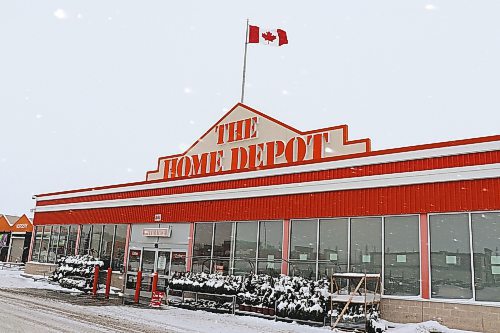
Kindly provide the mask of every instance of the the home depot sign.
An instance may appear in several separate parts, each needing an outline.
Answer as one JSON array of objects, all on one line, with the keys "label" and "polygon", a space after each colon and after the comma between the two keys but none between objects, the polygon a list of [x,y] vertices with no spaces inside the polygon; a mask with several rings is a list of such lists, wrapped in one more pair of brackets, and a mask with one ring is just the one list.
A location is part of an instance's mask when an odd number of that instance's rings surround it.
[{"label": "the home depot sign", "polygon": [[323,158],[324,144],[330,140],[329,132],[325,132],[293,137],[287,141],[277,140],[243,145],[226,150],[222,147],[229,143],[244,141],[251,142],[250,139],[258,139],[258,127],[259,121],[258,116],[238,121],[219,125],[214,129],[217,133],[217,145],[221,146],[221,149],[194,155],[187,155],[165,160],[164,174],[166,179],[189,176],[212,174],[225,171],[223,159],[230,158],[230,170],[254,169],[261,167],[270,166],[280,163],[289,163]]},{"label": "the home depot sign", "polygon": [[162,179],[170,179],[217,174],[223,172],[254,170],[261,168],[277,166],[284,166],[305,161],[320,161],[325,158],[333,156],[364,152],[369,151],[369,140],[364,139],[351,142],[347,142],[347,126],[343,125],[310,132],[300,132],[258,112],[242,105],[237,105],[199,140],[184,154],[160,158],[157,170],[148,173],[147,180]]}]

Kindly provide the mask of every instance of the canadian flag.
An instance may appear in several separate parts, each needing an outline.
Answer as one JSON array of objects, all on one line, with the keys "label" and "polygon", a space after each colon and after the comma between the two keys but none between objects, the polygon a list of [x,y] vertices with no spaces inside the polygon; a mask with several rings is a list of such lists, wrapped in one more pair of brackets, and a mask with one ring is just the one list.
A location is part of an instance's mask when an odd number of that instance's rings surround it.
[{"label": "canadian flag", "polygon": [[287,34],[285,30],[279,29],[262,29],[257,26],[249,25],[248,43],[259,43],[269,45],[277,46],[281,46],[288,43]]}]

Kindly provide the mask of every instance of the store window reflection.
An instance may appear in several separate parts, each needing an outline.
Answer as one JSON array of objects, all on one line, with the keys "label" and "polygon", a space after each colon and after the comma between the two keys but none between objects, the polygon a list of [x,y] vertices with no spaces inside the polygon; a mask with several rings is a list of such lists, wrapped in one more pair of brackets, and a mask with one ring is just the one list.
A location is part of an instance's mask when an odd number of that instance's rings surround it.
[{"label": "store window reflection", "polygon": [[475,291],[476,300],[481,301],[500,302],[500,212],[492,212],[490,213],[475,213],[471,214],[471,220],[473,240],[474,263]]},{"label": "store window reflection", "polygon": [[372,217],[368,218],[354,218],[351,220],[350,272],[368,273],[381,273],[382,263],[382,218],[376,217]]},{"label": "store window reflection", "polygon": [[419,243],[419,216],[394,216],[394,217],[384,217],[384,233],[385,237],[384,242],[385,251],[384,258],[384,294],[388,295],[415,296],[420,295],[420,266]]},{"label": "store window reflection", "polygon": [[244,275],[255,271],[255,265],[257,246],[257,235],[258,223],[254,220],[249,222],[240,222],[236,223],[235,240],[235,248],[233,270],[233,275]]},{"label": "store window reflection", "polygon": [[314,219],[309,219],[307,220],[292,220],[291,223],[290,252],[289,259],[290,259],[289,268],[290,274],[296,276],[301,276],[310,279],[316,279],[317,246],[318,220]]},{"label": "store window reflection", "polygon": [[257,271],[260,274],[278,275],[281,273],[282,253],[283,229],[283,225],[282,221],[259,221],[259,255]]},{"label": "store window reflection", "polygon": [[458,299],[471,299],[472,295],[470,242],[469,233],[469,218],[468,214],[440,214],[429,216],[430,245],[431,255],[431,289],[433,298]]},{"label": "store window reflection", "polygon": [[340,219],[321,219],[319,222],[319,252],[318,257],[319,261],[318,270],[318,278],[325,277],[330,277],[331,274],[335,272],[347,272],[348,266],[348,218],[342,218]]}]

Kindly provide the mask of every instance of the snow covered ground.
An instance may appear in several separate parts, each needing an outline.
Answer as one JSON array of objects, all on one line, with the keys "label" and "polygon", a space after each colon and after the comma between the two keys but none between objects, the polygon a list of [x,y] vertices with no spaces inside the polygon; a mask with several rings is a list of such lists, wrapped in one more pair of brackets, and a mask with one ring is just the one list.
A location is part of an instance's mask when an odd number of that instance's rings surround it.
[{"label": "snow covered ground", "polygon": [[[84,306],[40,296],[40,293],[31,293],[29,288],[62,291],[62,288],[43,280],[35,281],[21,276],[22,271],[12,270],[0,270],[0,330],[7,332],[31,332],[36,330],[37,333],[50,332],[164,332],[179,333],[183,332],[194,333],[252,333],[256,332],[281,333],[321,333],[332,332],[327,328],[317,328],[290,323],[278,322],[254,317],[236,316],[225,314],[217,314],[200,311],[192,311],[170,307],[162,310],[138,308],[130,306],[96,306],[91,304]],[[448,329],[435,322],[427,322],[416,324],[388,324],[396,327],[388,329],[388,333],[428,333],[432,332],[451,333],[465,333],[466,331]],[[75,297],[68,294],[68,298]]]}]

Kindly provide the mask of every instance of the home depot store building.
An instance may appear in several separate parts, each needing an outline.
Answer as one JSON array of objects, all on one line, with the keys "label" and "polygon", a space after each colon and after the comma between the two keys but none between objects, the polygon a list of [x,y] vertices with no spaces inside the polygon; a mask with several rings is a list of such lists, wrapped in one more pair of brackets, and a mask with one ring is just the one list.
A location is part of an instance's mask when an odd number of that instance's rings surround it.
[{"label": "home depot store building", "polygon": [[[369,139],[349,140],[346,125],[305,132],[299,131],[243,104],[237,104],[183,154],[159,158],[156,170],[147,173],[147,181],[37,195],[35,216],[36,236],[32,244],[30,270],[70,253],[91,253],[103,259],[110,267],[125,274],[127,287],[131,287],[138,270],[144,271],[146,286],[150,274],[155,271],[165,277],[178,270],[209,271],[230,274],[260,273],[300,275],[317,279],[334,271],[377,272],[382,274],[384,284],[383,317],[398,321],[420,321],[439,317],[449,326],[488,331],[489,323],[500,324],[500,135],[376,151],[371,151]],[[484,314],[454,318],[457,312],[448,310],[448,306]]]}]

